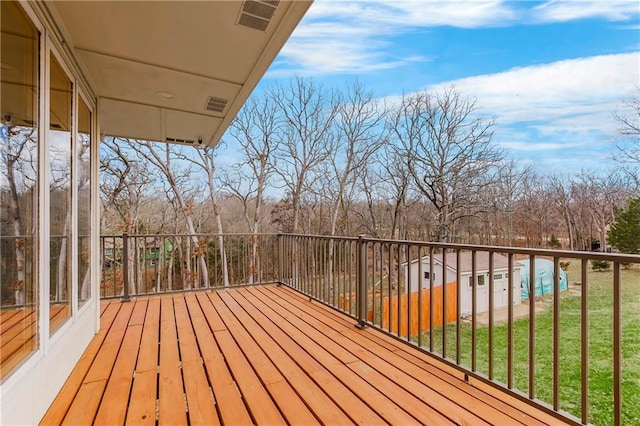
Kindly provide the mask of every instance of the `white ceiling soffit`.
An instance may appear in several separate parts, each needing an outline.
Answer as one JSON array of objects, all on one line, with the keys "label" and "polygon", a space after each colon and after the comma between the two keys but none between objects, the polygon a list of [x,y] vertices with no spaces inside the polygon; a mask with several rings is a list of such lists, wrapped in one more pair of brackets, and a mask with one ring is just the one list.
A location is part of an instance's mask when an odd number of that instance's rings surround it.
[{"label": "white ceiling soffit", "polygon": [[80,2],[58,1],[47,4],[69,46],[77,58],[99,100],[101,131],[106,135],[189,144],[202,140],[204,144],[212,146],[216,144],[310,6],[311,0],[248,0],[244,1],[112,1],[84,1]]}]

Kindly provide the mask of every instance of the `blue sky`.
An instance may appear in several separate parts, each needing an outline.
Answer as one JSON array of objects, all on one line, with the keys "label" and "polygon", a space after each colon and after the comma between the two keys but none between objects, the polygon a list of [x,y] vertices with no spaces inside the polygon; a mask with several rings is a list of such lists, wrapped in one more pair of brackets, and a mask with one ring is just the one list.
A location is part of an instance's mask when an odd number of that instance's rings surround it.
[{"label": "blue sky", "polygon": [[502,146],[510,157],[532,163],[542,173],[565,172],[611,167],[618,126],[612,114],[621,108],[622,102],[640,91],[640,1],[593,0],[509,1],[493,0],[449,1],[371,0],[367,1],[315,0],[308,13],[283,49],[256,91],[295,74],[313,77],[328,87],[345,85],[357,78],[378,96],[392,102],[402,94],[424,89],[436,91],[453,84],[464,95],[477,98],[481,113],[496,120],[494,140]]}]

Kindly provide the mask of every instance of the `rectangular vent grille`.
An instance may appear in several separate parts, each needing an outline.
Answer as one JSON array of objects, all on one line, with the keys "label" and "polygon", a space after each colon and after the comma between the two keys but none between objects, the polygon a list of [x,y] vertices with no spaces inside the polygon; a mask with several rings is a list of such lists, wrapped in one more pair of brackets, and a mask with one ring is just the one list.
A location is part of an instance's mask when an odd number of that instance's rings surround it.
[{"label": "rectangular vent grille", "polygon": [[246,0],[243,4],[240,16],[238,20],[238,24],[261,31],[266,31],[267,28],[274,14],[279,3],[279,0]]},{"label": "rectangular vent grille", "polygon": [[228,102],[228,100],[222,98],[210,96],[207,100],[205,107],[205,110],[215,112],[222,113],[224,110]]},{"label": "rectangular vent grille", "polygon": [[195,144],[195,140],[187,139],[174,138],[166,137],[165,140],[166,142],[171,143],[187,144],[191,144],[191,145]]}]

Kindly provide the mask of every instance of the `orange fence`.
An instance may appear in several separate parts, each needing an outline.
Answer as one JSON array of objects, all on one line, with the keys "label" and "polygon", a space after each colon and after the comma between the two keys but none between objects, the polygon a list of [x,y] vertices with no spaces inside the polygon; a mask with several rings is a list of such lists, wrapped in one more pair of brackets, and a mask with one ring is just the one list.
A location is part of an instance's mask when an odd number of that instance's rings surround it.
[{"label": "orange fence", "polygon": [[[409,305],[411,312],[410,319],[411,323],[410,332],[412,335],[418,333],[419,329],[423,331],[428,330],[430,326],[430,289],[422,290],[421,303],[421,327],[419,327],[419,292],[413,292],[410,296],[410,305],[408,301],[408,294],[400,295],[401,327],[400,335],[406,337],[409,323],[408,314]],[[389,327],[389,297],[384,297],[382,305],[382,327],[396,333],[398,332],[398,295],[391,297],[391,327]],[[457,282],[451,282],[446,285],[446,322],[454,321],[457,316]],[[436,327],[442,324],[443,309],[442,302],[442,296],[443,286],[438,286],[433,289],[433,326]]]}]

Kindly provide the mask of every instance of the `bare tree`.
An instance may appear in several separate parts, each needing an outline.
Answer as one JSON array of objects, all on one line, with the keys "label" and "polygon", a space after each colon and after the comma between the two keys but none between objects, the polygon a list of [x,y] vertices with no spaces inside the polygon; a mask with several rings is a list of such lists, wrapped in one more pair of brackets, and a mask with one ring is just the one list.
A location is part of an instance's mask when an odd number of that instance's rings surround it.
[{"label": "bare tree", "polygon": [[635,182],[636,188],[640,188],[640,91],[640,86],[636,88],[636,95],[624,103],[624,110],[621,112],[616,112],[614,115],[620,126],[619,132],[622,138],[617,145],[619,156],[616,156],[616,160],[621,163],[624,169]]},{"label": "bare tree", "polygon": [[216,227],[216,231],[218,235],[218,246],[222,270],[223,287],[229,287],[229,277],[227,256],[224,242],[223,229],[220,204],[218,197],[218,190],[215,181],[216,166],[215,155],[216,147],[205,147],[196,150],[197,158],[188,155],[178,154],[178,157],[199,167],[206,173],[209,198],[212,204]]},{"label": "bare tree", "polygon": [[335,141],[331,132],[337,112],[336,102],[332,94],[327,92],[312,80],[299,77],[294,77],[287,87],[277,86],[269,92],[270,99],[277,105],[283,125],[283,139],[279,150],[274,153],[275,161],[278,166],[276,170],[291,198],[292,218],[292,233],[300,232],[300,212],[302,200],[305,191],[312,187],[320,175],[321,170],[320,166],[327,160],[334,146]]},{"label": "bare tree", "polygon": [[[196,235],[196,231],[192,217],[193,205],[186,200],[179,182],[179,177],[172,166],[172,160],[171,145],[165,144],[155,144],[151,142],[145,141],[122,139],[125,144],[137,153],[141,161],[146,161],[155,167],[162,175],[166,179],[162,180],[168,185],[168,190],[172,195],[184,219],[188,234],[190,235],[191,243],[187,248],[194,253],[186,253],[184,258],[188,259],[192,256],[197,256],[201,274],[203,287],[209,287],[209,282],[206,258],[206,247],[201,243]],[[192,287],[192,279],[187,279],[184,284],[187,289]],[[190,262],[186,262],[187,271],[191,276],[190,266]]]},{"label": "bare tree", "polygon": [[[24,206],[26,195],[37,190],[37,129],[13,126],[8,123],[1,126],[7,135],[0,135],[0,161],[2,197],[8,196],[8,202],[3,201],[2,223],[9,223],[7,234],[12,237],[10,245],[11,260],[7,260],[7,269],[3,270],[2,289],[3,301],[8,294],[13,297],[12,303],[19,304],[25,303],[26,280],[27,274],[25,263],[30,255],[27,246],[33,247],[25,237],[33,234],[32,206]],[[5,212],[4,206],[9,207]]]},{"label": "bare tree", "polygon": [[600,251],[606,251],[607,231],[610,224],[614,222],[615,218],[615,211],[617,207],[623,206],[626,201],[632,194],[627,175],[623,175],[617,170],[612,170],[603,174],[598,174],[594,172],[583,171],[578,178],[581,187],[585,196],[582,199],[583,207],[590,220],[590,228],[595,230],[600,247]]},{"label": "bare tree", "polygon": [[[149,171],[147,163],[138,161],[135,156],[135,152],[118,143],[112,138],[105,138],[101,144],[100,163],[101,179],[100,188],[102,205],[101,216],[101,226],[102,232],[109,229],[107,225],[109,216],[112,210],[116,212],[119,219],[118,224],[112,229],[132,235],[139,231],[140,219],[146,201],[145,197],[150,190],[154,175]],[[137,294],[138,290],[133,267],[123,273],[129,274],[129,294]],[[128,251],[133,255],[133,249]],[[136,259],[136,256],[128,260]]]},{"label": "bare tree", "polygon": [[355,82],[338,99],[337,113],[335,122],[336,130],[335,138],[337,142],[329,156],[328,172],[325,176],[324,184],[330,205],[331,217],[329,234],[335,236],[337,220],[345,202],[353,193],[358,176],[371,160],[373,155],[381,148],[386,141],[384,125],[385,110],[359,82]]},{"label": "bare tree", "polygon": [[438,235],[441,242],[453,241],[452,226],[462,218],[474,216],[486,208],[479,194],[498,180],[497,167],[503,159],[503,152],[492,143],[492,138],[494,122],[483,118],[477,115],[477,105],[475,100],[462,97],[454,88],[449,88],[442,93],[434,95],[426,92],[421,92],[403,97],[402,102],[390,119],[390,125],[399,143],[402,154],[406,159],[410,176],[418,191],[431,202],[437,211]]},{"label": "bare tree", "polygon": [[260,259],[258,250],[259,236],[263,219],[263,209],[265,201],[265,191],[277,168],[274,162],[274,153],[279,149],[282,136],[282,124],[281,119],[278,115],[278,107],[271,97],[251,98],[236,117],[230,128],[229,134],[242,149],[242,159],[234,167],[234,173],[228,173],[225,182],[226,189],[230,191],[232,195],[242,202],[244,216],[252,236],[252,245],[251,249],[249,283],[260,280],[261,274]]}]

